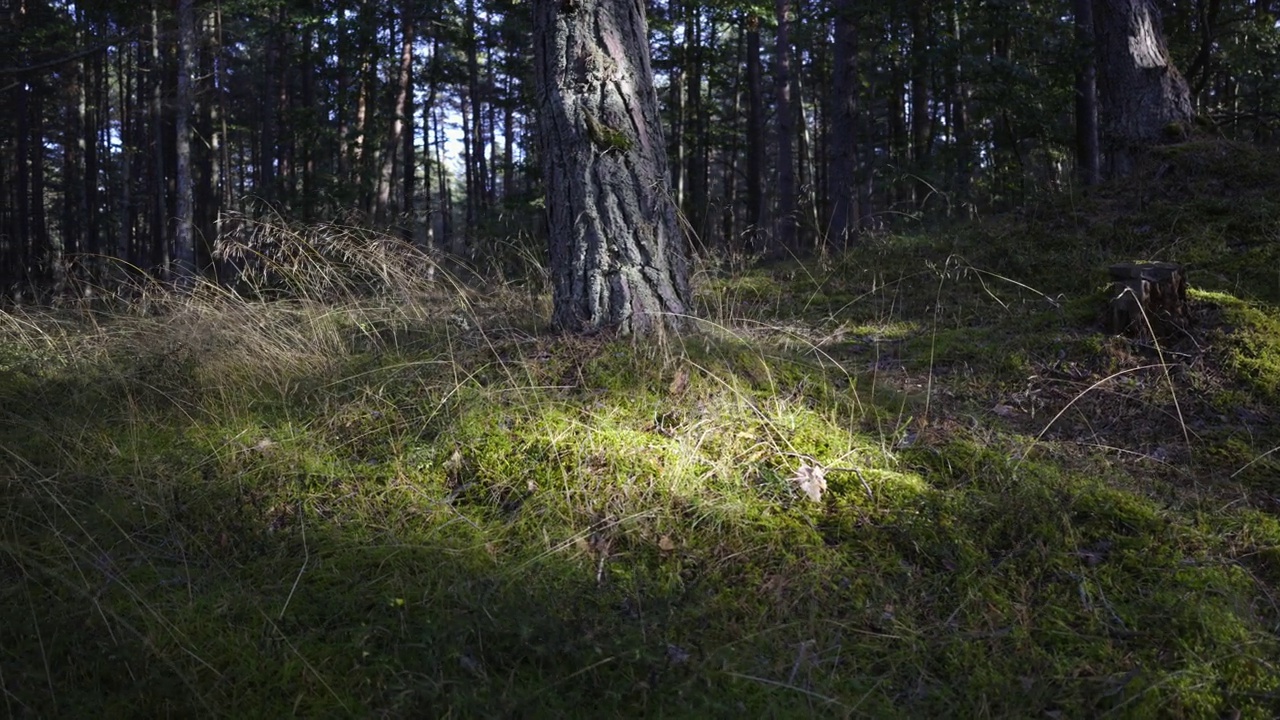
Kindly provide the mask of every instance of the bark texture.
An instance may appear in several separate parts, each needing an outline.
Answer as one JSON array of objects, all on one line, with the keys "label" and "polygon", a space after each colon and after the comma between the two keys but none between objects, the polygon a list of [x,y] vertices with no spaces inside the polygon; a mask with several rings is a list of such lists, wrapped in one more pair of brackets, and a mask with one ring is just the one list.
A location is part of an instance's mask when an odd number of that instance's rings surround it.
[{"label": "bark texture", "polygon": [[538,116],[547,198],[555,326],[570,333],[612,329],[623,334],[645,334],[684,326],[690,305],[686,242],[677,224],[675,204],[670,194],[666,150],[650,66],[644,6],[639,0],[539,0],[534,3]]},{"label": "bark texture", "polygon": [[1135,152],[1158,143],[1179,138],[1193,120],[1193,110],[1187,84],[1172,62],[1162,35],[1159,14],[1151,0],[1093,0],[1093,10],[1098,57],[1099,93],[1102,106],[1106,144],[1118,174],[1126,174]]}]

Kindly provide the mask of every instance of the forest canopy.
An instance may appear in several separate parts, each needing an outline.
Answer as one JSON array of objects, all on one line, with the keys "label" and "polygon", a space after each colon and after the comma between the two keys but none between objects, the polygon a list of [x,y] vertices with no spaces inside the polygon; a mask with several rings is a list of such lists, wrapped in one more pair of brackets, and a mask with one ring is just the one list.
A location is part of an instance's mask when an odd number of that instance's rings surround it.
[{"label": "forest canopy", "polygon": [[[448,255],[484,273],[544,262],[547,226],[531,37],[537,3],[491,0],[378,3],[367,0],[138,3],[16,0],[0,8],[0,178],[0,285],[10,299],[82,282],[102,285],[134,274],[165,279],[194,274],[231,283],[258,248],[254,220],[270,217],[305,223],[330,221],[392,230],[420,248]],[[699,252],[783,257],[846,246],[861,233],[912,218],[983,213],[1124,172],[1133,143],[1164,142],[1196,130],[1248,142],[1273,143],[1280,105],[1280,37],[1272,3],[1261,0],[954,1],[702,3],[672,1],[648,5],[648,49],[665,144],[669,189],[685,233]],[[1169,81],[1149,92],[1131,85],[1167,62]]]}]

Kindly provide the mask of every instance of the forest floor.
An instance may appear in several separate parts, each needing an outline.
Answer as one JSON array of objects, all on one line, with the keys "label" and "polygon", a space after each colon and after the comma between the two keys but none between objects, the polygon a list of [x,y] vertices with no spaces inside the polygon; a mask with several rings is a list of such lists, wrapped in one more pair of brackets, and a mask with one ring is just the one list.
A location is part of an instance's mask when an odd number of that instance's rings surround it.
[{"label": "forest floor", "polygon": [[[545,330],[548,299],[536,286],[461,288],[367,244],[338,260],[325,230],[274,271],[287,292],[267,303],[204,287],[184,298],[153,291],[126,304],[0,311],[0,704],[6,716],[387,717],[1111,717],[1274,718],[1280,709],[1280,157],[1216,141],[1167,149],[1132,181],[957,225],[872,235],[847,256],[738,271],[705,265],[696,279],[702,318],[697,333],[656,343],[554,336]],[[1101,326],[1109,262],[1150,259],[1188,264],[1194,326],[1163,344],[1108,335]]]}]

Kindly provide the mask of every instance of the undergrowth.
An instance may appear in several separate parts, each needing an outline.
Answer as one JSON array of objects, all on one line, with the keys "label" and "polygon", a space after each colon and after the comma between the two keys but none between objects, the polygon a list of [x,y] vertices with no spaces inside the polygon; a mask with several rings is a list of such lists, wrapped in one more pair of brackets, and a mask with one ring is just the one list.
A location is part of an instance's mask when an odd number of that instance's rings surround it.
[{"label": "undergrowth", "polygon": [[[0,690],[7,716],[559,716],[1272,717],[1279,711],[1280,461],[1276,387],[1280,387],[1280,312],[1262,278],[1202,266],[1192,274],[1194,329],[1162,345],[1105,335],[1099,324],[1105,263],[1177,248],[1207,259],[1222,217],[1181,216],[1178,242],[1123,246],[1049,234],[1081,221],[1077,210],[1035,210],[1035,217],[993,219],[966,229],[876,237],[842,258],[730,273],[707,267],[699,274],[700,330],[662,344],[555,336],[542,325],[547,296],[537,284],[466,288],[425,257],[364,233],[261,228],[252,258],[270,292],[230,293],[208,285],[182,297],[147,288],[128,302],[0,313]],[[1245,242],[1265,253],[1271,227],[1257,218]]]}]

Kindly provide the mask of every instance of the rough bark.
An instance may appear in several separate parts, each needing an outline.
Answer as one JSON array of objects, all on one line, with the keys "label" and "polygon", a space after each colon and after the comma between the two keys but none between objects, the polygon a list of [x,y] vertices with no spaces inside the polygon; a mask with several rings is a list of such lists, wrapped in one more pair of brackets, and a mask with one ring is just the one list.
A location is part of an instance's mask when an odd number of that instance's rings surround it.
[{"label": "rough bark", "polygon": [[1102,106],[1105,138],[1115,174],[1122,175],[1129,171],[1136,153],[1159,142],[1179,139],[1192,122],[1193,113],[1188,86],[1172,62],[1161,32],[1160,18],[1152,0],[1093,0],[1093,7],[1099,75],[1099,93]]},{"label": "rough bark", "polygon": [[686,326],[690,305],[686,243],[677,225],[676,208],[670,195],[666,150],[650,64],[644,6],[639,0],[602,0],[591,3],[539,0],[533,4],[539,132],[547,197],[555,325],[564,331],[583,332],[612,329],[622,334],[648,334]]},{"label": "rough bark", "polygon": [[1111,265],[1109,271],[1113,281],[1112,299],[1109,304],[1105,321],[1109,332],[1144,336],[1153,331],[1159,337],[1173,336],[1186,329],[1190,322],[1185,271],[1182,265],[1166,262],[1148,263],[1122,263]]}]

